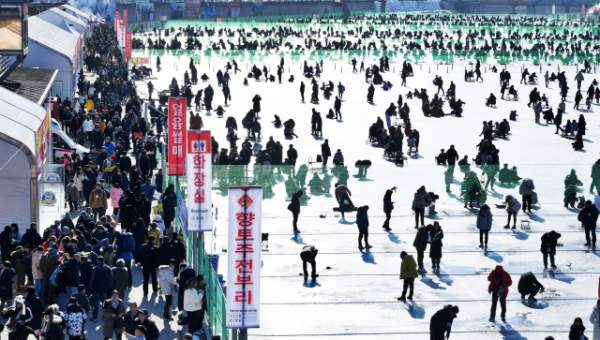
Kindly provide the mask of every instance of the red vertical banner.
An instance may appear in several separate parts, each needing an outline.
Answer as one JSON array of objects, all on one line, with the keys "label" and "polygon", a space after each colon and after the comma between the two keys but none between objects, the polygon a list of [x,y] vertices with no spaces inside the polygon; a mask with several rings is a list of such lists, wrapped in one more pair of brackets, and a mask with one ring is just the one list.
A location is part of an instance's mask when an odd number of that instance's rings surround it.
[{"label": "red vertical banner", "polygon": [[128,62],[131,59],[132,55],[132,32],[130,31],[126,31],[125,44],[125,58]]},{"label": "red vertical banner", "polygon": [[123,12],[123,26],[125,26],[126,27],[128,23],[128,13],[127,9],[124,9]]},{"label": "red vertical banner", "polygon": [[186,143],[187,132],[186,121],[186,113],[187,103],[185,98],[181,97],[170,97],[168,101],[168,150],[167,154],[168,164],[168,175],[173,176],[181,176],[185,175]]}]

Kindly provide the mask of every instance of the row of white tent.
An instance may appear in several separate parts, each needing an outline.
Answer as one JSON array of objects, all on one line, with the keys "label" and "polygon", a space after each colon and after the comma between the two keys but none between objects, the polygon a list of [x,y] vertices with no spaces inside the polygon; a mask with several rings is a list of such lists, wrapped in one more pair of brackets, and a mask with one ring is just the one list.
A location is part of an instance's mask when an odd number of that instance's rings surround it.
[{"label": "row of white tent", "polygon": [[[48,153],[51,141],[50,115],[48,108],[41,101],[37,103],[0,86],[0,186],[3,190],[0,194],[0,228],[11,223],[18,223],[22,233],[33,222],[44,223],[45,219],[40,216],[40,207],[53,207],[60,201],[56,194],[41,185],[47,178],[42,165],[52,157]],[[100,20],[92,14],[84,12],[70,5],[60,5],[28,18],[28,52],[23,62],[22,67],[56,70],[42,97],[56,96],[73,98],[76,88],[78,73],[83,65],[83,44],[93,25]],[[40,225],[41,229],[48,225]]]}]

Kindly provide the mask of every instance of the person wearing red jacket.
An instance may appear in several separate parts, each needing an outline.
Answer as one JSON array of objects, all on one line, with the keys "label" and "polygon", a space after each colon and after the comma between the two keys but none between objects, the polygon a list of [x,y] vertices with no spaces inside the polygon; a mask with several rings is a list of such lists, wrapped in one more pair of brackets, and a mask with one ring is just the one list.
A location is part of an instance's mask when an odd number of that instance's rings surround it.
[{"label": "person wearing red jacket", "polygon": [[512,284],[512,280],[509,273],[504,270],[502,266],[497,265],[495,269],[491,271],[488,277],[489,284],[488,291],[492,296],[492,302],[489,322],[495,322],[495,318],[497,303],[500,299],[501,311],[501,318],[502,322],[507,322],[505,321],[506,309],[506,300],[508,293],[509,288]]}]

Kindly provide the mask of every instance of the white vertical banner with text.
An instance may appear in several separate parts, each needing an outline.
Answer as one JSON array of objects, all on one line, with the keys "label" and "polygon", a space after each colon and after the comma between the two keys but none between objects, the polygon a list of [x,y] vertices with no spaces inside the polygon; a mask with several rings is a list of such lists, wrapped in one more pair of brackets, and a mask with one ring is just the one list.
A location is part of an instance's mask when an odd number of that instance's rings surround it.
[{"label": "white vertical banner with text", "polygon": [[212,165],[211,142],[210,131],[197,131],[189,130],[187,137],[188,144],[187,149],[186,169],[187,183],[187,202],[188,218],[187,231],[212,231],[211,197],[212,183]]},{"label": "white vertical banner with text", "polygon": [[263,193],[261,187],[244,186],[246,187],[230,187],[228,192],[229,198],[228,260],[227,297],[227,304],[226,327],[231,328],[243,329],[260,327],[260,279],[261,257],[261,223],[262,217],[261,212]]}]

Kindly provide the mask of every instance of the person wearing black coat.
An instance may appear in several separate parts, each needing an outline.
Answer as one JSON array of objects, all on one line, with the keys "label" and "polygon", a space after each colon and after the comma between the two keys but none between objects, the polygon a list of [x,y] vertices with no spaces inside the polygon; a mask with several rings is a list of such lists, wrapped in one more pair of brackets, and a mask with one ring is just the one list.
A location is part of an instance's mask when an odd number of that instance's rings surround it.
[{"label": "person wearing black coat", "polygon": [[432,267],[434,272],[439,271],[440,267],[440,263],[442,255],[442,249],[443,245],[442,240],[444,236],[443,231],[441,227],[437,221],[434,224],[430,233],[431,237],[430,246],[430,256],[432,263]]},{"label": "person wearing black coat", "polygon": [[322,161],[323,167],[326,167],[327,165],[328,158],[331,157],[331,150],[329,146],[328,139],[325,139],[324,143],[321,145],[321,149]]},{"label": "person wearing black coat", "polygon": [[[369,206],[362,206],[358,207],[356,217],[356,223],[358,227],[359,232],[358,241],[358,246],[360,252],[365,248],[368,249],[372,248],[368,241],[368,229],[369,225],[368,212]],[[363,237],[365,241],[365,247],[363,247],[362,242]]]},{"label": "person wearing black coat", "polygon": [[396,191],[396,187],[392,187],[385,192],[383,200],[383,209],[386,216],[386,218],[383,225],[383,229],[386,231],[391,231],[389,224],[391,216],[391,213],[394,208],[392,200],[392,194]]},{"label": "person wearing black coat", "polygon": [[164,194],[161,197],[160,201],[162,202],[163,209],[162,216],[166,230],[171,226],[171,222],[175,219],[175,209],[177,205],[177,197],[173,186],[172,184],[167,187]]},{"label": "person wearing black coat", "polygon": [[430,340],[445,340],[449,339],[450,334],[453,321],[457,316],[459,312],[458,306],[446,305],[444,308],[438,311],[431,317],[430,324]]},{"label": "person wearing black coat", "polygon": [[553,230],[552,231],[544,233],[541,238],[541,247],[540,249],[543,255],[544,268],[547,269],[548,267],[548,255],[550,259],[552,269],[556,269],[555,260],[556,249],[558,240],[562,235]]},{"label": "person wearing black coat", "polygon": [[30,250],[34,249],[38,246],[42,244],[42,239],[38,231],[37,230],[37,225],[36,223],[32,223],[29,228],[23,235],[21,239],[20,244],[24,247]]},{"label": "person wearing black coat", "polygon": [[140,249],[146,241],[147,235],[147,227],[145,223],[142,218],[138,218],[133,228],[132,233],[135,243],[134,257],[137,264],[140,262]]},{"label": "person wearing black coat", "polygon": [[0,233],[0,253],[2,260],[2,262],[10,260],[10,255],[14,249],[15,245],[15,241],[11,236],[11,227],[7,225],[4,229],[4,231]]},{"label": "person wearing black coat", "polygon": [[[586,240],[585,246],[590,246],[591,243],[592,248],[596,248],[596,224],[598,219],[599,213],[595,205],[589,200],[585,202],[584,208],[580,211],[578,215],[578,219],[582,224],[584,228],[585,232]],[[590,238],[590,233],[591,235],[591,241]]]},{"label": "person wearing black coat", "polygon": [[134,223],[139,216],[136,206],[136,202],[134,194],[131,190],[126,190],[123,194],[119,201],[119,220],[121,223],[121,228],[126,231],[130,232],[132,228]]},{"label": "person wearing black coat", "polygon": [[158,293],[158,286],[156,273],[156,269],[158,266],[158,259],[157,255],[158,253],[157,249],[154,245],[154,237],[150,236],[147,241],[140,249],[139,254],[139,258],[142,266],[143,276],[143,288],[144,296],[148,296],[148,288],[149,278],[151,277],[152,281],[152,285],[153,293]]},{"label": "person wearing black coat", "polygon": [[184,292],[187,286],[187,282],[192,279],[196,278],[196,271],[192,268],[187,266],[187,264],[181,264],[179,268],[179,273],[177,281],[178,283],[178,307],[179,311],[183,311],[183,300]]},{"label": "person wearing black coat", "polygon": [[25,299],[25,304],[30,310],[32,314],[32,318],[28,325],[30,327],[34,330],[38,330],[41,328],[42,320],[42,315],[44,306],[40,298],[36,294],[34,287],[27,287],[27,295]]},{"label": "person wearing black coat", "polygon": [[90,278],[90,282],[89,286],[92,297],[92,303],[93,311],[92,320],[95,320],[98,316],[98,312],[102,306],[99,304],[105,301],[109,295],[111,285],[107,284],[108,282],[112,282],[112,273],[111,268],[104,263],[104,257],[97,257],[97,263],[93,270]]},{"label": "person wearing black coat", "polygon": [[427,247],[428,242],[430,233],[432,226],[428,225],[418,228],[413,244],[416,250],[417,254],[417,260],[418,270],[421,274],[426,273],[423,262],[424,258],[424,253]]},{"label": "person wearing black coat", "polygon": [[297,226],[298,219],[300,211],[300,198],[303,194],[302,190],[299,190],[292,195],[291,202],[288,206],[288,210],[290,210],[293,216],[293,232],[294,234],[298,234],[300,232]]},{"label": "person wearing black coat", "polygon": [[525,299],[526,296],[529,295],[528,299],[534,301],[535,301],[535,296],[540,292],[544,292],[544,286],[540,283],[532,272],[528,272],[521,275],[518,285],[518,290],[521,295],[521,299]]}]

